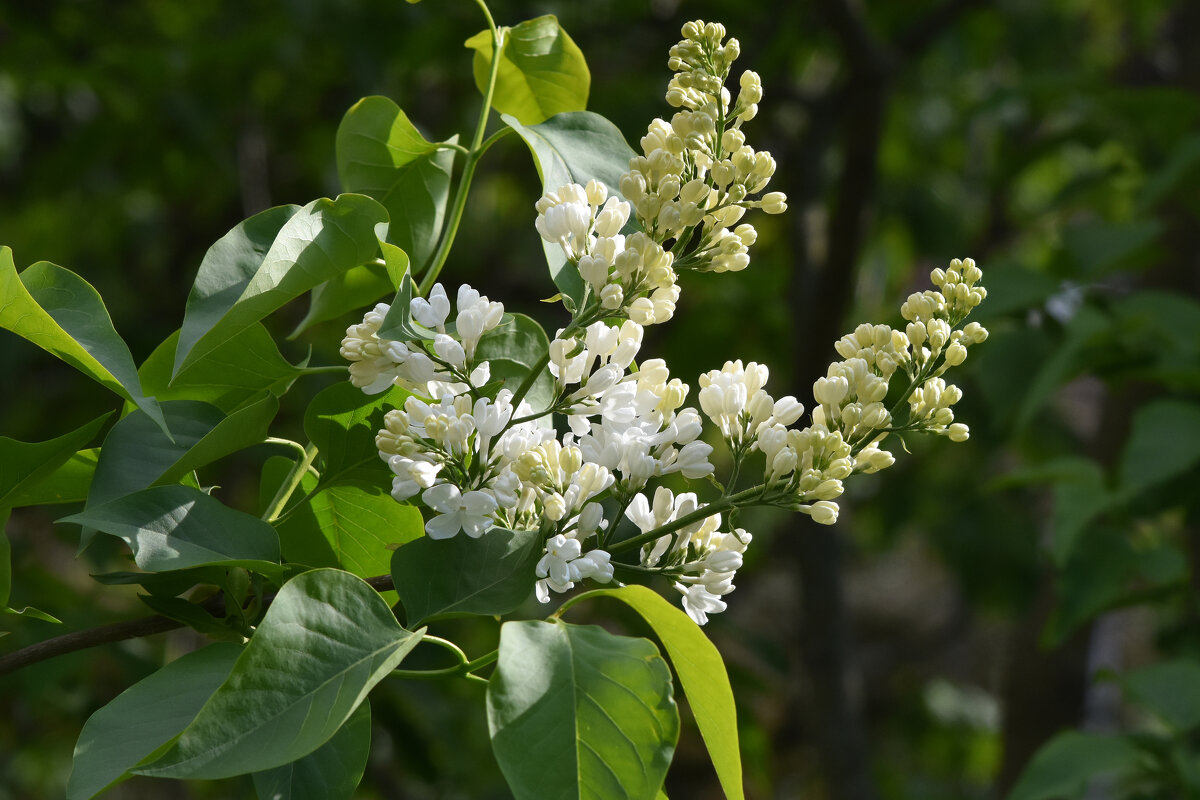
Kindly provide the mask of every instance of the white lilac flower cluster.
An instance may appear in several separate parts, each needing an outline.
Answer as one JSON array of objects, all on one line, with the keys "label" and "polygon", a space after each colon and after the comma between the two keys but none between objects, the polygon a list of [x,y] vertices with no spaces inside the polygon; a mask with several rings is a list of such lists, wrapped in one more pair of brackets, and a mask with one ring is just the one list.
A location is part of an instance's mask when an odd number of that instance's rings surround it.
[{"label": "white lilac flower cluster", "polygon": [[[835,523],[844,481],[853,474],[887,468],[895,458],[880,446],[888,433],[932,432],[960,442],[969,435],[950,410],[962,393],[940,377],[988,334],[977,322],[958,327],[985,295],[980,271],[970,259],[933,272],[934,290],[910,296],[902,308],[906,330],[863,324],[835,344],[841,360],[813,385],[816,404],[807,427],[797,427],[805,407],[792,395],[776,399],[766,391],[768,367],[734,360],[699,377],[698,409],[684,406],[690,389],[658,358],[639,360],[645,326],[670,320],[679,296],[676,268],[734,272],[745,268],[757,233],[739,220],[748,207],[779,214],[786,206],[782,193],[761,194],[775,169],[770,155],[747,147],[740,125],[754,116],[763,93],[757,75],[743,72],[736,102],[723,86],[740,47],[719,25],[689,22],[670,56],[669,102],[680,110],[670,121],[654,120],[615,197],[599,181],[562,186],[537,201],[537,232],[559,246],[583,279],[583,297],[563,299],[573,318],[550,342],[542,363],[517,387],[492,379],[492,365],[480,353],[480,340],[507,324],[503,306],[465,285],[459,289],[453,324],[449,299],[441,284],[400,306],[399,340],[379,336],[393,309],[381,303],[348,331],[342,345],[353,384],[372,394],[398,385],[409,392],[402,407],[388,410],[375,444],[393,472],[392,497],[425,505],[428,537],[483,536],[493,527],[538,531],[545,539],[535,589],[542,602],[586,579],[608,584],[618,569],[665,576],[682,596],[682,606],[699,625],[722,610],[752,535],[734,524],[740,507],[766,504],[801,511],[823,525]],[[714,478],[713,447],[701,438],[706,417],[734,458],[725,486]],[[721,497],[705,503],[693,492],[674,492],[657,481],[672,475],[720,486]],[[763,457],[762,482],[735,492],[745,459]],[[544,369],[554,385],[535,409],[525,395]],[[564,416],[568,430],[560,435],[546,422],[553,415]],[[641,547],[637,564],[611,557]],[[898,374],[908,383],[893,396],[891,379]],[[619,524],[637,531],[617,536]]]}]

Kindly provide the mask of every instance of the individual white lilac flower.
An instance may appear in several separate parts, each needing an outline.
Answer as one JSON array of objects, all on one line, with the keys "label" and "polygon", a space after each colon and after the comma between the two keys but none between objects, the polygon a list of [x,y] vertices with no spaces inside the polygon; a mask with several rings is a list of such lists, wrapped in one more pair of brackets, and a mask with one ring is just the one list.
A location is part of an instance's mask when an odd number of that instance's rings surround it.
[{"label": "individual white lilac flower", "polygon": [[589,552],[569,562],[569,567],[572,580],[576,581],[589,578],[599,583],[607,583],[611,581],[614,575],[614,569],[611,563],[611,555],[606,551],[597,549]]},{"label": "individual white lilac flower", "polygon": [[712,594],[702,583],[689,586],[677,582],[673,587],[682,594],[682,602],[685,612],[699,625],[704,625],[708,620],[708,614],[722,612],[727,609],[727,604],[718,595]]},{"label": "individual white lilac flower", "polygon": [[410,301],[410,312],[414,320],[425,328],[444,333],[445,329],[445,323],[450,311],[450,303],[444,288],[440,283],[436,283],[430,292],[428,298],[416,297]]},{"label": "individual white lilac flower", "polygon": [[489,493],[477,490],[464,493],[454,484],[444,483],[425,490],[421,497],[427,506],[440,513],[425,524],[428,537],[435,539],[451,538],[461,530],[473,538],[477,538],[494,525],[493,515],[497,509],[496,499]]},{"label": "individual white lilac flower", "polygon": [[466,354],[462,345],[447,334],[440,333],[435,336],[433,345],[435,353],[444,361],[457,369],[461,369],[465,366]]},{"label": "individual white lilac flower", "polygon": [[568,538],[560,533],[546,541],[545,553],[536,566],[535,573],[538,577],[548,579],[550,587],[559,592],[566,591],[573,586],[569,563],[581,555],[582,549],[580,541]]}]

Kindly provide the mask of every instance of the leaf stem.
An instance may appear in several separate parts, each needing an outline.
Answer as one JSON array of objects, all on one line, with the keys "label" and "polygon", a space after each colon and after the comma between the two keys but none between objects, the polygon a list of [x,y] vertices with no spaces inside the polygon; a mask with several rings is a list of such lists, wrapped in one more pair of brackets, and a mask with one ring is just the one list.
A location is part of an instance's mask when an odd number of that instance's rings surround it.
[{"label": "leaf stem", "polygon": [[303,449],[303,456],[297,460],[291,471],[282,484],[261,518],[268,522],[273,522],[279,518],[285,505],[301,482],[304,476],[314,461],[318,451],[316,445],[310,442],[308,446]]},{"label": "leaf stem", "polygon": [[484,138],[491,110],[491,105],[498,74],[504,40],[503,32],[498,30],[489,10],[483,0],[475,0],[485,15],[492,38],[493,50],[488,82],[480,115],[470,149],[467,153],[450,214],[438,246],[418,287],[418,293],[423,297],[430,291],[448,257],[462,219],[470,186],[478,162],[487,149],[484,145]]}]

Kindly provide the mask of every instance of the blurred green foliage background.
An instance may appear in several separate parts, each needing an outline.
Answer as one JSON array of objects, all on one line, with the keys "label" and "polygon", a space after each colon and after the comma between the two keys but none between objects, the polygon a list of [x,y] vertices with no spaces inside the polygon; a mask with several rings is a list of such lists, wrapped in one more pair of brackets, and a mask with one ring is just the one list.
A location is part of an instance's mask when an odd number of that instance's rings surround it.
[{"label": "blurred green foliage background", "polygon": [[[1200,50],[1200,6],[1188,0],[893,0],[494,2],[500,25],[554,12],[588,57],[594,83],[589,108],[611,118],[634,145],[653,116],[665,116],[666,52],[686,19],[721,20],[743,45],[738,67],[760,72],[766,94],[747,141],[774,154],[788,215],[753,219],[761,234],[745,273],[686,277],[677,317],[646,345],[687,381],[733,357],[770,364],[773,390],[807,401],[837,338],[861,321],[897,323],[899,303],[952,257],[975,257],[991,294],[979,315],[993,335],[958,372],[970,442],[910,441],[891,471],[854,480],[841,522],[830,532],[766,514],[746,520],[757,538],[728,610],[707,629],[727,658],[739,702],[749,795],[756,798],[989,798],[1006,796],[1036,751],[1059,730],[1140,731],[1155,742],[1144,762],[1099,785],[1104,797],[1177,797],[1200,786],[1194,726],[1166,724],[1154,701],[1095,675],[1200,658],[1200,535],[1195,488],[1200,460]],[[337,194],[333,136],[344,110],[368,93],[393,97],[431,140],[471,131],[478,107],[464,40],[484,25],[470,1],[281,0],[274,3],[60,0],[0,3],[0,242],[13,247],[19,268],[43,258],[72,269],[94,284],[139,361],[179,325],[188,288],[208,244],[261,208]],[[74,654],[7,677],[0,687],[0,800],[60,796],[82,721],[134,680],[198,642],[183,632]],[[475,687],[389,686],[374,695],[375,744],[363,798],[504,798]],[[563,321],[537,300],[553,293],[532,221],[540,184],[521,142],[510,136],[484,158],[445,282],[466,282],[553,327]],[[52,524],[54,510],[13,515],[14,607],[29,603],[59,616],[68,631],[145,613],[135,595],[97,586],[88,574],[122,567],[123,552],[101,542],[76,560],[74,532]],[[0,336],[2,434],[27,441],[50,439],[112,406],[82,378],[7,332]],[[695,730],[686,726],[667,791],[674,798],[720,797]],[[251,797],[250,780],[187,786],[138,778],[111,797]],[[283,353],[335,364],[345,318],[316,327]],[[60,633],[48,623],[20,620],[0,643],[5,651]],[[254,499],[259,462],[236,462],[219,481]],[[1077,797],[1096,770],[1085,754],[1072,782],[1024,797]],[[274,320],[282,337],[305,312],[288,306]],[[298,431],[302,397],[280,419]]]}]

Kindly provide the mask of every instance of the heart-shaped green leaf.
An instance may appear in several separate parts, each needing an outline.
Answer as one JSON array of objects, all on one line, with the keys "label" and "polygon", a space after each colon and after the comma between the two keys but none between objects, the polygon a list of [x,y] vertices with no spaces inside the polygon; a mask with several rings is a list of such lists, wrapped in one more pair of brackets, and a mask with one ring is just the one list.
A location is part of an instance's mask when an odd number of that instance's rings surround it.
[{"label": "heart-shaped green leaf", "polygon": [[171,747],[157,760],[136,770],[140,774],[180,778],[219,778],[280,767],[308,755],[333,737],[376,684],[392,670],[422,638],[423,632],[403,630],[380,595],[359,578],[340,570],[322,569],[304,573],[283,586],[226,682],[213,695]]},{"label": "heart-shaped green leaf", "polygon": [[[583,54],[553,15],[545,15],[502,29],[503,45],[491,106],[503,114],[509,114],[528,125],[540,123],[558,113],[586,110],[590,84],[590,73]],[[475,50],[473,69],[476,84],[481,92],[486,92],[494,48],[491,30],[485,30],[468,39],[464,45]]]},{"label": "heart-shaped green leaf", "polygon": [[127,346],[116,331],[100,296],[91,285],[70,271],[47,262],[38,262],[17,275],[10,247],[0,247],[0,327],[10,330],[66,362],[140,408],[166,433],[166,424],[156,401],[144,396],[135,364]]},{"label": "heart-shaped green leaf", "polygon": [[672,696],[671,674],[653,643],[645,639],[616,636],[596,626],[577,626],[558,621],[509,621],[502,626],[498,661],[487,690],[488,719],[494,753],[516,800],[545,800],[549,798],[639,798],[654,800],[661,787],[680,732],[678,710]]},{"label": "heart-shaped green leaf", "polygon": [[411,258],[414,269],[419,272],[435,250],[443,225],[455,154],[453,150],[425,140],[398,105],[384,96],[369,96],[352,106],[339,125],[336,140],[338,172],[344,191],[364,194],[380,202],[387,210],[391,219],[387,240],[404,250]]},{"label": "heart-shaped green leaf", "polygon": [[376,434],[383,426],[383,418],[388,410],[402,406],[408,393],[397,387],[378,395],[369,396],[345,380],[333,385],[319,393],[311,402],[305,414],[304,426],[306,435],[319,448],[321,459],[321,487],[341,483],[358,483],[362,485],[390,488],[392,473],[380,456],[375,443]]},{"label": "heart-shaped green leaf", "polygon": [[410,624],[418,624],[438,615],[449,614],[499,615],[511,611],[529,598],[535,581],[535,567],[542,554],[542,537],[535,531],[513,531],[495,527],[477,539],[462,535],[442,540],[420,538],[397,549],[392,557],[391,566],[394,585],[406,612]]},{"label": "heart-shaped green leaf", "polygon": [[549,348],[549,338],[540,324],[524,314],[512,314],[509,320],[480,339],[476,352],[476,358],[490,362],[491,380],[503,380],[505,387],[515,392],[534,367],[541,366],[539,374],[525,398],[537,412],[545,410],[553,401],[556,388],[555,381],[544,361]]}]

